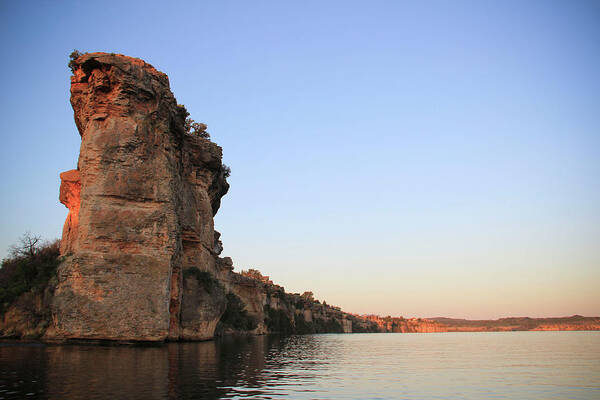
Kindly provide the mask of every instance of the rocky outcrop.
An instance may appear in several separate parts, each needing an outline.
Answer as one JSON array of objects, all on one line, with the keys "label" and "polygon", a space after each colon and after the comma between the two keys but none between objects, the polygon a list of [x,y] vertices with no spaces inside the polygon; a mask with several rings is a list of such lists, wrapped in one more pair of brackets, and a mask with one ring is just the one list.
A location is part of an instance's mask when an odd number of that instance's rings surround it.
[{"label": "rocky outcrop", "polygon": [[65,338],[126,340],[207,339],[220,317],[217,306],[212,314],[195,310],[196,303],[212,298],[190,279],[184,280],[184,270],[193,267],[216,275],[213,218],[228,187],[224,174],[221,148],[209,140],[187,134],[183,123],[187,113],[179,106],[170,90],[167,76],[141,60],[115,54],[89,53],[74,60],[74,71],[71,81],[71,103],[82,142],[77,169],[62,174],[60,201],[69,208],[60,249],[65,258],[58,271],[58,283],[52,304],[53,328],[46,336]]}]

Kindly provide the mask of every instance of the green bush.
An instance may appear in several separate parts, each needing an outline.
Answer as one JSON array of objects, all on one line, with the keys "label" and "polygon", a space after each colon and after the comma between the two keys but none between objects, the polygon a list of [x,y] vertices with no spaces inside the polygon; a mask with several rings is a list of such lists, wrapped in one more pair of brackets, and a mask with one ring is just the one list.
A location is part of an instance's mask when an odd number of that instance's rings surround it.
[{"label": "green bush", "polygon": [[326,328],[327,332],[334,333],[343,333],[343,327],[340,322],[336,319],[332,318],[327,320],[326,324]]},{"label": "green bush", "polygon": [[204,123],[199,123],[190,118],[190,114],[187,110],[185,106],[181,104],[177,104],[177,112],[179,116],[183,119],[184,123],[184,129],[186,134],[199,137],[210,140],[210,135],[207,131],[207,125]]},{"label": "green bush", "polygon": [[264,308],[265,314],[265,322],[270,332],[274,333],[287,334],[291,334],[295,333],[295,328],[291,320],[285,311],[281,309],[274,309],[267,305],[266,304]]},{"label": "green bush", "polygon": [[223,165],[223,173],[225,178],[228,178],[231,174],[231,168],[228,166],[224,164]]},{"label": "green bush", "polygon": [[12,246],[9,258],[3,260],[0,270],[0,314],[3,314],[11,303],[15,301],[21,294],[33,290],[43,290],[47,285],[50,279],[56,275],[56,270],[60,262],[59,241],[48,243],[42,243],[39,237],[33,236],[26,234],[20,240],[19,245]]},{"label": "green bush", "polygon": [[83,55],[84,54],[77,50],[73,50],[69,57],[70,59],[68,66],[71,70],[73,73],[77,67],[76,59]]},{"label": "green bush", "polygon": [[334,318],[328,319],[324,319],[318,318],[314,320],[315,330],[316,333],[343,333],[343,328],[339,321]]},{"label": "green bush", "polygon": [[184,279],[192,276],[196,278],[199,284],[204,288],[207,293],[212,293],[215,288],[222,288],[221,284],[213,276],[213,275],[206,271],[202,271],[195,267],[184,269],[183,273]]},{"label": "green bush", "polygon": [[239,297],[231,292],[226,295],[227,301],[227,306],[225,311],[220,320],[223,325],[241,331],[249,331],[255,329],[258,325],[256,320],[252,316],[248,315],[245,305]]},{"label": "green bush", "polygon": [[308,334],[315,333],[315,329],[314,325],[310,322],[306,321],[303,314],[301,313],[299,314],[295,314],[295,333],[300,334]]}]

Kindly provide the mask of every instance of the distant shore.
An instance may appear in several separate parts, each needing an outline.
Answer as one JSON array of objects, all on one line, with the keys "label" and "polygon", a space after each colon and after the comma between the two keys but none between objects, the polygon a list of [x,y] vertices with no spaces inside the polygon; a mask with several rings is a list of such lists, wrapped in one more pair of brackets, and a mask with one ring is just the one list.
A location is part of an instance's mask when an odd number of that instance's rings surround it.
[{"label": "distant shore", "polygon": [[576,315],[565,317],[538,318],[522,317],[511,317],[494,320],[478,320],[456,319],[443,317],[423,318],[382,317],[374,315],[368,315],[363,317],[377,324],[381,332],[416,333],[441,332],[487,332],[510,331],[595,331],[600,330],[600,317],[587,317]]}]

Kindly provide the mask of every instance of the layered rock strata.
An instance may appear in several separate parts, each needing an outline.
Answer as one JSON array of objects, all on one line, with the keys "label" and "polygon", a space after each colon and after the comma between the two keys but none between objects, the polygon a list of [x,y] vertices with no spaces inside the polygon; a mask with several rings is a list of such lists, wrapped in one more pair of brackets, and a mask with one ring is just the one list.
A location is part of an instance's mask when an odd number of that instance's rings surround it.
[{"label": "layered rock strata", "polygon": [[183,123],[187,113],[179,106],[170,90],[167,76],[141,60],[114,54],[88,53],[75,60],[71,86],[71,103],[81,139],[81,146],[77,169],[61,174],[61,202],[70,209],[63,232],[61,250],[65,258],[58,271],[58,281],[52,305],[53,327],[46,335],[67,338],[129,340],[204,339],[211,337],[223,307],[212,303],[190,283],[184,284],[183,271],[190,266],[216,275],[213,218],[228,187],[222,162],[222,149],[209,140],[187,134]]}]

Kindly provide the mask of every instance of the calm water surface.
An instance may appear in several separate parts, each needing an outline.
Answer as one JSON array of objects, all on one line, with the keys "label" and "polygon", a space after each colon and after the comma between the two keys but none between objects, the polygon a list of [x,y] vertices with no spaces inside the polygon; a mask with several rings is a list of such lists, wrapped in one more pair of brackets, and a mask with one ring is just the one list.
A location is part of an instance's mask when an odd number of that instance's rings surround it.
[{"label": "calm water surface", "polygon": [[0,344],[0,399],[29,398],[68,399],[190,399],[198,398],[381,399],[600,399],[600,332],[509,332],[502,333],[381,334],[317,335],[283,337],[269,336],[231,339],[199,343],[175,343],[157,347],[9,345]]}]

